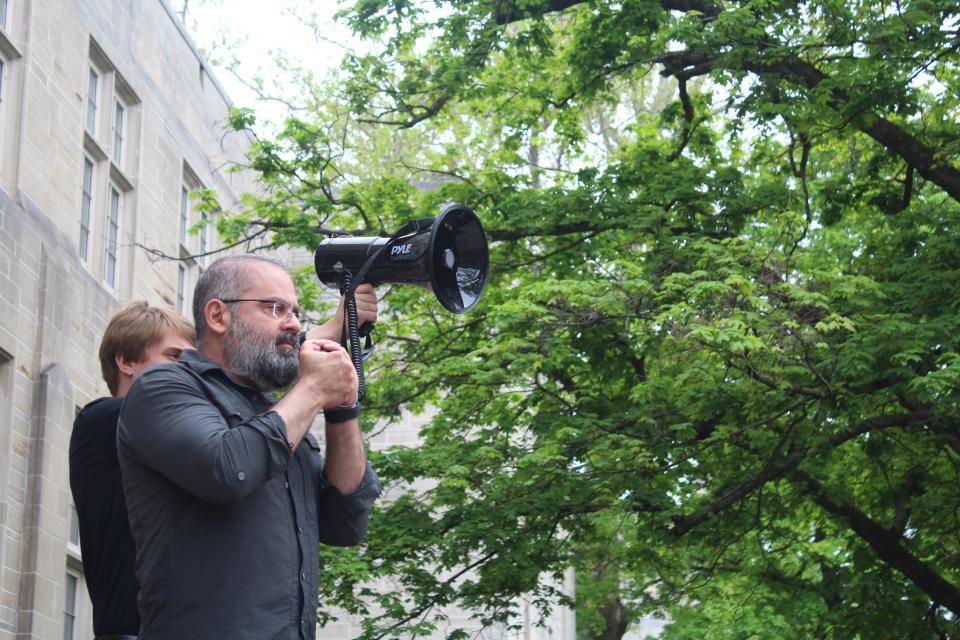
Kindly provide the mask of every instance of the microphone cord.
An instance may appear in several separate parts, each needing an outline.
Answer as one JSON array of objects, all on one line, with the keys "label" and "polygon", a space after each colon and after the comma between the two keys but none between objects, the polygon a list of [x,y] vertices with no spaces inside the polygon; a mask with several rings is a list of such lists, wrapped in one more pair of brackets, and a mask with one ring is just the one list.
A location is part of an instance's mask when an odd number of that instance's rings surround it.
[{"label": "microphone cord", "polygon": [[[357,285],[362,283],[371,267],[382,253],[398,239],[405,235],[418,233],[423,229],[431,226],[435,219],[412,220],[399,229],[367,259],[360,269],[354,275],[345,269],[341,277],[345,302],[346,336],[342,336],[342,342],[349,341],[351,358],[358,377],[358,392],[357,399],[358,403],[364,399],[366,394],[366,385],[364,367],[364,351],[361,346],[361,338],[358,323],[358,316],[354,291]],[[367,338],[369,344],[369,332]]]},{"label": "microphone cord", "polygon": [[358,377],[358,387],[357,402],[361,402],[365,398],[366,392],[366,387],[364,367],[358,324],[358,316],[352,281],[352,276],[348,273],[344,273],[343,277],[347,331],[350,348],[351,358]]}]

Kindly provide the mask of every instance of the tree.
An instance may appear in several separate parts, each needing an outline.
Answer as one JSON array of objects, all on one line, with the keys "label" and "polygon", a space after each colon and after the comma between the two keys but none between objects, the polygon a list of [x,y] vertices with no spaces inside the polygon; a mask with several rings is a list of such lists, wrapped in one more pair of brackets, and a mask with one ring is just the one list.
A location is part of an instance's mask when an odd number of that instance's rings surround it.
[{"label": "tree", "polygon": [[[291,118],[276,139],[258,141],[251,165],[262,173],[268,194],[218,222],[227,240],[270,231],[274,242],[310,247],[335,229],[384,234],[452,199],[475,207],[490,232],[493,266],[484,299],[468,316],[451,317],[414,287],[388,290],[385,350],[373,364],[368,419],[437,407],[419,448],[396,447],[373,456],[392,493],[373,520],[367,544],[354,553],[326,552],[321,597],[364,615],[366,638],[425,633],[443,622],[442,606],[469,608],[484,625],[514,623],[519,593],[544,609],[569,600],[556,588],[569,566],[579,571],[577,611],[583,638],[618,638],[641,613],[669,615],[665,637],[957,638],[959,613],[960,323],[960,171],[957,167],[960,21],[957,3],[931,1],[718,4],[704,0],[626,0],[616,3],[569,0],[463,0],[435,5],[398,0],[359,0],[342,15],[357,34],[386,43],[375,55],[349,57],[337,84],[310,90],[312,116]],[[249,127],[252,114],[239,110],[233,124]],[[375,579],[390,579],[399,589],[374,589]]]}]

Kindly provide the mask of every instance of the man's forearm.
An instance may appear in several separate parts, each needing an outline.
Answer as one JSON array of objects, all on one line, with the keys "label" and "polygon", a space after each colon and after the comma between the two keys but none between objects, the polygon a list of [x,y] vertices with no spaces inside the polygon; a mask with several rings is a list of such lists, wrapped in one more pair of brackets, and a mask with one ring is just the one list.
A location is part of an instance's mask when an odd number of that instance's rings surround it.
[{"label": "man's forearm", "polygon": [[346,422],[327,424],[326,429],[326,461],[325,470],[327,481],[336,487],[342,494],[349,494],[357,490],[362,483],[366,468],[366,459],[361,432],[358,419],[353,419]]},{"label": "man's forearm", "polygon": [[338,342],[340,341],[343,328],[343,323],[342,316],[338,313],[323,324],[315,327],[306,333],[307,339],[326,339]]},{"label": "man's forearm", "polygon": [[283,418],[286,427],[288,441],[295,450],[309,429],[321,409],[316,403],[315,399],[308,396],[304,389],[298,389],[296,385],[272,408]]}]

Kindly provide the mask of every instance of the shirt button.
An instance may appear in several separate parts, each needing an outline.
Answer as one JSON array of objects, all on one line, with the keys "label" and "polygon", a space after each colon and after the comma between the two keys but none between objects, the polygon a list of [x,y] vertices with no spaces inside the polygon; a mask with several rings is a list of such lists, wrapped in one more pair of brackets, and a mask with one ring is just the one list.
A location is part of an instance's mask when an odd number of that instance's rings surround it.
[{"label": "shirt button", "polygon": [[240,481],[243,481],[245,478],[246,477],[245,472],[241,472],[243,471],[239,472],[237,476]]},{"label": "shirt button", "polygon": [[302,527],[298,526],[297,530],[298,532],[298,534],[302,535]]},{"label": "shirt button", "polygon": [[284,481],[284,487],[285,489],[289,489],[289,483],[288,481]]},{"label": "shirt button", "polygon": [[302,580],[306,580],[306,576],[305,572],[302,572],[301,574],[301,578]]}]

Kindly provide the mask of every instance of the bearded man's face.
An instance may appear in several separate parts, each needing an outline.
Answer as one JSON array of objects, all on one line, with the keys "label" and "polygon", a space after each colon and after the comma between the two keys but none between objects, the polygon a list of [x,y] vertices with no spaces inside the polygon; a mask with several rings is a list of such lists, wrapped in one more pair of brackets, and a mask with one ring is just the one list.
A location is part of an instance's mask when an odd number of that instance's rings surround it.
[{"label": "bearded man's face", "polygon": [[280,329],[271,335],[264,330],[245,323],[239,313],[234,313],[228,330],[224,338],[224,357],[228,368],[236,375],[243,378],[260,391],[270,391],[287,386],[295,380],[298,374],[299,354],[296,344],[296,333]]}]

